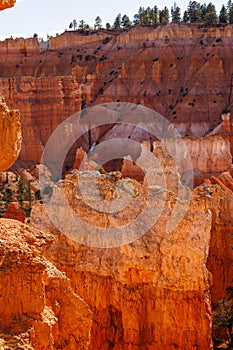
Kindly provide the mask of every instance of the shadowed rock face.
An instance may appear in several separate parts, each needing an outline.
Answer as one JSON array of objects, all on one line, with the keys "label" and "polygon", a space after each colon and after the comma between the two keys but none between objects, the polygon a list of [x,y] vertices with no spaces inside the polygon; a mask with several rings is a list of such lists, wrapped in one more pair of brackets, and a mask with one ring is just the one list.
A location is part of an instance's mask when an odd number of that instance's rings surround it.
[{"label": "shadowed rock face", "polygon": [[[233,52],[231,42],[233,29],[231,25],[225,27],[204,29],[196,26],[170,24],[156,28],[138,27],[123,32],[101,31],[87,35],[76,32],[66,32],[47,43],[40,47],[36,39],[24,40],[8,40],[0,44],[0,90],[4,95],[10,107],[19,109],[22,121],[23,141],[20,159],[24,161],[40,161],[43,148],[52,132],[61,122],[81,108],[102,102],[124,101],[143,104],[159,112],[175,125],[182,136],[203,136],[218,125],[222,111],[231,109],[232,101],[232,65],[230,64]],[[69,167],[74,164],[75,151],[68,162]],[[101,134],[107,132],[109,136],[112,131],[107,127]],[[89,150],[93,143],[88,143]]]}]

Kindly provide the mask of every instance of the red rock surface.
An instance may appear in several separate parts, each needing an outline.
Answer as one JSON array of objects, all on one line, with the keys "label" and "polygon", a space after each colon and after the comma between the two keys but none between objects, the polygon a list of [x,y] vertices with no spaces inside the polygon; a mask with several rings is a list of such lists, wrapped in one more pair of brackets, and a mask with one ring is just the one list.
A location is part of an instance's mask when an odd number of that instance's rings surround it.
[{"label": "red rock surface", "polygon": [[10,66],[15,63],[15,61],[19,59],[20,58],[24,58],[26,61],[28,56],[30,57],[30,56],[41,53],[40,52],[40,46],[38,40],[35,38],[27,38],[29,39],[19,38],[14,39],[10,38],[8,38],[5,40],[0,42],[0,55],[6,57],[7,61]]},{"label": "red rock surface", "polygon": [[[22,143],[22,150],[20,156],[21,161],[40,162],[44,146],[53,130],[64,120],[64,116],[68,113],[72,114],[79,110],[81,103],[79,87],[74,78],[60,77],[42,78],[38,79],[31,77],[25,77],[21,79],[17,78],[9,81],[5,79],[0,82],[2,88],[6,93],[5,97],[8,100],[13,98],[16,108],[23,111],[23,115],[21,116],[22,128],[22,134],[23,138]],[[8,90],[4,90],[6,86]]]},{"label": "red rock surface", "polygon": [[9,168],[14,163],[18,156],[20,151],[21,145],[21,130],[19,112],[14,110],[10,110],[6,104],[4,99],[0,94],[0,136],[1,134],[0,143],[1,154],[0,165],[0,172]]},{"label": "red rock surface", "polygon": [[0,11],[5,9],[8,8],[13,7],[15,5],[16,1],[17,0],[1,0],[0,3]]},{"label": "red rock surface", "polygon": [[[193,194],[193,198],[184,219],[172,233],[166,233],[166,226],[170,218],[176,195],[171,192],[164,204],[162,197],[162,188],[154,190],[151,205],[165,206],[159,220],[145,235],[131,243],[115,248],[98,249],[89,247],[71,240],[63,234],[59,234],[54,226],[49,222],[43,205],[34,207],[31,215],[32,225],[49,233],[56,234],[57,238],[49,248],[44,249],[45,256],[69,276],[75,291],[89,304],[93,314],[90,349],[111,349],[138,350],[147,349],[170,350],[176,348],[184,350],[198,347],[203,350],[212,349],[211,332],[211,317],[209,273],[206,268],[211,226],[211,192],[215,196],[215,188],[199,187]],[[94,227],[119,227],[133,219],[143,208],[145,197],[144,187],[132,180],[113,177],[92,172],[74,173],[63,182],[63,187],[72,210],[83,221]],[[101,206],[121,195],[121,189],[135,194],[130,204],[119,213],[107,214],[101,212]],[[55,197],[49,202],[60,221],[64,223],[69,232],[69,214],[63,203],[59,201],[58,191],[54,188]],[[77,185],[80,180],[79,176],[85,176],[82,180],[82,189],[86,196],[77,192]],[[91,244],[98,244],[98,237],[93,230]],[[85,236],[85,232],[79,227],[78,233]],[[101,192],[101,198],[96,191],[96,187]],[[93,177],[97,183],[93,186]],[[169,166],[166,167],[169,175]],[[97,210],[93,209],[93,204]]]},{"label": "red rock surface", "polygon": [[[76,111],[80,110],[82,97],[84,106],[101,102],[126,101],[143,104],[154,109],[166,117],[176,126],[182,135],[203,136],[220,124],[222,111],[231,108],[231,77],[233,73],[231,64],[232,50],[231,41],[233,26],[229,25],[224,27],[204,29],[194,25],[170,24],[166,26],[150,27],[139,27],[121,32],[103,31],[87,35],[76,32],[67,32],[53,39],[40,50],[36,38],[21,42],[10,40],[0,44],[0,91],[5,95],[9,105],[20,110],[22,120],[24,141],[20,158],[24,161],[36,161],[40,158],[44,144],[53,130],[58,124]],[[68,166],[73,166],[75,153]],[[7,51],[9,59],[5,59]]]},{"label": "red rock surface", "polygon": [[20,221],[24,223],[26,219],[26,215],[24,211],[18,202],[10,202],[8,205],[7,209],[3,216],[3,218],[14,219],[18,221]]},{"label": "red rock surface", "polygon": [[89,332],[91,324],[91,313],[88,307],[84,301],[74,293],[65,274],[60,271],[40,254],[43,246],[48,246],[54,238],[13,220],[0,219],[0,252],[1,260],[0,281],[1,285],[0,308],[0,343],[3,348],[18,349],[33,349],[37,350],[61,348],[65,350],[88,349],[89,339]]},{"label": "red rock surface", "polygon": [[[226,287],[232,283],[232,205],[233,181],[229,172],[218,177],[218,173],[231,169],[231,135],[225,130],[221,135],[200,139],[184,138],[186,145],[199,178],[210,177],[209,183],[194,189],[192,200],[183,220],[170,234],[166,230],[178,195],[175,189],[180,175],[175,173],[171,156],[161,153],[155,142],[153,151],[163,163],[167,189],[154,185],[151,206],[164,207],[158,222],[142,237],[126,245],[109,249],[91,248],[72,240],[52,226],[48,219],[43,204],[34,208],[32,214],[32,224],[43,232],[9,219],[0,219],[0,347],[42,350],[60,348],[67,350],[78,349],[152,350],[193,349],[212,350],[210,292],[214,302],[223,297]],[[87,36],[72,32],[56,37],[41,52],[37,39],[11,39],[0,44],[0,92],[5,94],[8,104],[21,111],[24,141],[20,159],[24,162],[39,161],[47,139],[58,124],[86,104],[118,100],[145,104],[163,114],[177,126],[182,135],[202,136],[219,125],[222,109],[231,108],[232,51],[231,39],[233,27],[204,29],[193,26],[170,25],[156,28],[137,28],[119,33],[102,31]],[[90,225],[102,228],[121,226],[132,221],[145,205],[146,185],[137,169],[125,162],[123,166],[124,173],[141,181],[141,185],[134,180],[125,179],[117,172],[106,175],[88,171],[84,172],[83,188],[86,192],[86,198],[76,192],[79,176],[75,171],[62,182],[69,203],[75,214]],[[2,142],[9,150],[12,159],[6,154],[3,170],[17,157],[20,141],[18,114],[12,126],[8,117],[13,115],[2,101],[3,111],[1,121],[4,130],[9,130]],[[151,141],[136,128],[128,129],[114,126],[92,131],[84,141],[86,151],[93,145],[93,136],[106,140],[114,134],[128,136],[133,133],[138,141]],[[132,201],[119,215],[102,213],[101,208],[121,196],[125,191],[132,195]],[[70,217],[56,195],[50,203],[61,221],[69,227]],[[89,169],[85,155],[78,152],[76,159],[77,168],[84,155],[86,169]],[[93,177],[97,179],[98,196],[90,181]],[[88,199],[97,209],[88,206],[84,199]],[[210,276],[207,267],[212,274],[213,285],[210,290]],[[73,167],[75,152],[68,162]],[[184,177],[189,170],[183,163]],[[150,176],[156,175],[151,165]],[[147,148],[151,148],[152,142],[147,142]],[[91,169],[99,164],[93,161]],[[93,233],[92,240],[99,241]],[[185,203],[180,201],[179,210]],[[86,234],[79,227],[79,233]]]},{"label": "red rock surface", "polygon": [[208,261],[207,266],[212,273],[214,282],[211,291],[212,299],[215,304],[224,297],[227,286],[232,286],[233,276],[233,257],[232,240],[233,218],[232,212],[233,204],[233,179],[229,172],[225,172],[218,177],[213,177],[210,179],[212,183],[217,184],[223,189],[219,194],[220,201],[219,205],[214,214],[214,221],[212,227]]},{"label": "red rock surface", "polygon": [[[179,159],[179,167],[173,171],[175,172],[179,172],[183,182],[187,184],[191,179],[190,171],[193,171],[194,186],[201,184],[206,179],[214,175],[216,176],[230,169],[232,164],[232,158],[229,139],[223,137],[223,136],[214,135],[203,138],[197,138],[185,137],[181,139],[174,140],[173,138],[169,139],[164,139],[164,146],[169,145],[169,151],[163,151],[164,155],[171,156],[175,159]],[[125,158],[124,162],[119,163],[117,169],[115,169],[117,165],[114,161],[108,163],[108,167],[112,170],[120,170],[124,177],[128,177],[136,180],[142,183],[145,175],[140,165],[141,146],[138,145],[132,149],[128,149],[129,155]],[[87,157],[86,153],[82,149],[78,148],[76,154],[76,158],[73,168],[83,170],[88,168],[84,168],[84,159],[89,161],[94,160],[97,164],[91,169],[97,169],[98,165],[103,165],[101,162],[101,157],[97,151]],[[142,145],[152,152],[155,158],[159,160],[160,144],[159,140],[153,143],[144,142]],[[110,155],[110,159],[114,159],[115,150],[103,149],[106,154]],[[112,136],[111,130],[105,133],[104,137],[104,141],[111,140]],[[187,162],[187,158],[183,156],[184,151],[188,153],[190,158],[190,163]],[[118,129],[117,125],[114,129],[114,136],[118,134],[116,131]],[[100,131],[96,127],[95,132],[96,136]],[[122,128],[119,127],[119,131],[118,136],[122,132]],[[122,144],[122,148],[126,148],[126,145]],[[111,157],[111,151],[113,155]]]}]

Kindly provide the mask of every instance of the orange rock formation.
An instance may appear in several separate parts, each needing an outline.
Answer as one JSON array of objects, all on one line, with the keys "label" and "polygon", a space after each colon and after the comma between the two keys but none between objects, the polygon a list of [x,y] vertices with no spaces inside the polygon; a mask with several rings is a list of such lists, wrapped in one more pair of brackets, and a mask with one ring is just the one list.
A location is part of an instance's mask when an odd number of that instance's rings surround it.
[{"label": "orange rock formation", "polygon": [[[164,139],[164,143],[169,145],[169,148],[172,153],[173,157],[180,160],[180,167],[175,171],[178,171],[184,183],[188,184],[189,178],[189,172],[193,169],[194,183],[195,186],[201,184],[206,179],[213,175],[219,175],[223,172],[227,171],[231,168],[232,162],[231,146],[229,140],[224,137],[216,135],[200,138],[185,137],[177,140],[172,139]],[[119,166],[118,170],[122,171],[123,176],[131,178],[143,183],[144,173],[138,164],[140,158],[141,148],[136,155],[135,148]],[[87,158],[86,153],[81,148],[77,148],[76,157],[74,164],[74,168],[84,170],[82,161]],[[152,152],[156,158],[159,156],[159,149],[160,142],[157,141],[153,143],[144,142],[144,146]],[[184,149],[181,145],[184,144],[191,160],[189,165],[186,160],[182,155]],[[111,140],[112,136],[111,130],[105,133],[104,137],[104,141]],[[101,157],[92,156],[97,163],[96,168]],[[114,135],[116,135],[118,127],[114,127]],[[122,125],[119,128],[119,136],[122,131]],[[112,169],[116,166],[114,162],[111,163]],[[95,136],[98,135],[98,130],[96,127],[95,132]],[[135,158],[136,164],[133,163],[134,154]],[[110,149],[105,152],[111,153]],[[124,132],[124,137],[127,137]]]},{"label": "orange rock formation", "polygon": [[213,276],[213,285],[211,289],[212,301],[215,303],[224,297],[224,294],[227,287],[232,285],[233,267],[232,233],[233,221],[232,209],[233,207],[233,179],[229,172],[225,172],[218,177],[212,177],[211,182],[219,185],[222,189],[219,195],[220,199],[220,205],[216,209],[214,215],[214,221],[212,227],[208,261],[207,265]]},{"label": "orange rock formation", "polygon": [[4,213],[3,218],[14,219],[20,221],[24,223],[26,219],[26,215],[25,213],[18,202],[10,202],[8,205],[7,211]]},{"label": "orange rock formation", "polygon": [[0,3],[0,11],[5,9],[8,8],[13,7],[15,5],[16,1],[17,0],[1,0]]},{"label": "orange rock formation", "polygon": [[[183,349],[191,349],[196,346],[203,350],[212,349],[211,332],[211,316],[209,272],[206,267],[211,227],[211,197],[216,198],[216,188],[203,186],[194,191],[192,200],[184,219],[172,233],[166,233],[166,226],[170,219],[176,196],[171,191],[168,199],[164,199],[162,187],[153,190],[151,206],[165,207],[157,223],[142,237],[128,244],[115,248],[104,249],[92,248],[71,240],[66,236],[58,232],[48,219],[43,205],[34,207],[31,218],[33,226],[51,234],[56,234],[57,238],[50,247],[44,249],[44,255],[70,277],[73,289],[89,304],[93,314],[90,349],[110,349],[138,350],[147,349],[170,350],[176,348]],[[146,194],[143,186],[132,180],[90,172],[79,173],[75,172],[63,181],[63,188],[72,210],[82,220],[95,227],[120,227],[127,222],[131,222],[144,207]],[[107,215],[101,212],[102,206],[121,196],[122,190],[134,194],[131,199],[131,203],[119,213]],[[55,195],[54,199],[49,201],[61,223],[65,222],[69,232],[69,214],[59,200],[59,196]],[[98,244],[98,237],[93,230],[91,241],[93,245]],[[86,195],[77,192],[77,186],[82,177],[82,189]],[[80,226],[77,234],[85,237],[86,233]],[[168,176],[172,176],[167,166]],[[93,209],[93,204],[97,210]]]},{"label": "orange rock formation", "polygon": [[[23,161],[39,161],[44,144],[56,126],[63,120],[82,107],[101,102],[124,101],[144,104],[159,112],[172,122],[183,136],[203,136],[217,126],[221,121],[221,115],[224,110],[231,109],[231,81],[233,72],[231,63],[232,51],[231,39],[233,29],[232,25],[219,28],[200,29],[196,25],[171,24],[154,28],[138,27],[121,32],[108,31],[81,33],[68,31],[40,47],[37,39],[26,40],[20,39],[2,42],[0,47],[0,91],[5,96],[10,107],[18,108],[21,114],[24,140],[20,157]],[[75,149],[68,163],[69,167],[73,166],[75,155]]]},{"label": "orange rock formation", "polygon": [[4,170],[9,168],[14,163],[18,156],[20,151],[21,143],[21,132],[20,119],[18,111],[10,110],[7,106],[2,96],[0,96],[0,143],[1,154],[0,165],[0,172]]},{"label": "orange rock formation", "polygon": [[47,260],[42,256],[41,251],[42,246],[47,246],[52,243],[53,238],[43,233],[30,228],[27,226],[12,220],[4,219],[0,219],[0,225],[1,239],[0,244],[1,268],[0,275],[1,285],[0,308],[0,345],[4,348],[19,349],[34,349],[39,350],[60,348],[70,350],[83,349],[88,349],[89,339],[89,332],[91,324],[91,313],[88,307],[84,301],[74,293],[66,276]]},{"label": "orange rock formation", "polygon": [[[209,185],[205,184],[193,191],[191,202],[182,221],[168,234],[167,229],[176,202],[179,201],[178,212],[184,204],[175,189],[179,180],[179,174],[175,173],[171,157],[160,153],[158,144],[135,128],[127,129],[115,125],[92,131],[81,145],[87,152],[94,141],[110,139],[113,134],[128,136],[133,133],[137,141],[148,141],[147,147],[163,160],[167,189],[155,185],[150,194],[151,207],[163,208],[158,221],[142,236],[118,247],[101,249],[87,246],[81,242],[72,241],[65,233],[58,232],[48,219],[44,205],[34,207],[32,213],[32,227],[7,219],[0,219],[0,348],[44,350],[58,348],[69,350],[77,349],[152,350],[192,349],[213,350],[211,334],[212,328],[210,290],[214,303],[223,296],[226,288],[232,281],[232,208],[233,181],[231,176],[232,146],[228,118],[223,121],[221,136],[196,139],[189,136],[203,136],[219,125],[222,111],[231,109],[232,83],[232,26],[206,29],[189,26],[171,24],[154,28],[140,27],[118,32],[103,31],[94,33],[67,32],[42,45],[35,39],[9,39],[0,43],[0,92],[4,94],[10,108],[18,108],[22,117],[23,144],[20,159],[24,162],[39,162],[46,142],[54,129],[69,116],[84,107],[99,102],[127,101],[144,104],[160,112],[175,125],[183,136],[197,175],[197,183],[208,176]],[[61,182],[70,206],[83,221],[103,229],[120,227],[131,222],[144,208],[148,194],[143,176],[130,159],[123,163],[123,173],[141,182],[125,178],[118,172],[104,175],[96,171],[74,172]],[[2,98],[0,108],[0,147],[2,151],[0,171],[10,167],[18,155],[21,138],[18,112],[10,111]],[[126,193],[130,194],[131,202],[118,214],[101,212],[101,208],[122,197]],[[69,228],[70,216],[56,195],[50,203],[61,222]],[[78,168],[83,158],[88,169],[86,153],[77,150],[76,144],[67,162],[69,168],[75,163]],[[84,175],[82,186],[86,197],[76,191],[80,178],[80,173]],[[15,1],[0,1],[0,10],[14,5]],[[185,164],[181,164],[180,176],[186,178],[189,171]],[[86,232],[79,227],[78,233],[86,239]],[[90,241],[98,242],[99,237],[93,234]],[[155,176],[154,168],[150,167],[150,175]],[[92,162],[90,169],[95,168],[98,163]],[[55,186],[55,195],[60,193]]]}]

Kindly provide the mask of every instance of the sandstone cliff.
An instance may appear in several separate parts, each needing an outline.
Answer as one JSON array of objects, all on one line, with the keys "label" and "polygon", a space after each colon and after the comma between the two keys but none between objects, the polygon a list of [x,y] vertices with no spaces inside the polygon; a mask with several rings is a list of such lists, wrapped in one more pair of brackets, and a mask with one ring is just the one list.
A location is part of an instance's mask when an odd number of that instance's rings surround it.
[{"label": "sandstone cliff", "polygon": [[223,190],[219,193],[220,203],[218,209],[213,213],[214,220],[212,226],[210,245],[210,251],[207,265],[213,275],[213,280],[214,282],[211,289],[212,301],[216,304],[220,299],[224,298],[224,294],[228,286],[232,286],[233,266],[232,234],[233,220],[232,212],[233,198],[233,180],[232,176],[229,172],[225,172],[217,178],[213,177],[211,178],[211,182],[219,185]]},{"label": "sandstone cliff", "polygon": [[53,238],[43,233],[30,228],[13,220],[1,219],[0,224],[1,239],[0,244],[1,259],[0,280],[1,287],[0,306],[0,347],[3,349],[30,349],[40,350],[60,348],[70,350],[83,349],[88,349],[89,339],[89,333],[91,325],[91,314],[89,309],[85,302],[75,294],[66,275],[59,270],[41,255],[41,248],[47,246],[52,242]]},{"label": "sandstone cliff", "polygon": [[[171,138],[163,140],[164,145],[167,145],[169,151],[162,150],[165,157],[171,156],[175,159],[179,160],[179,166],[174,171],[174,173],[179,172],[183,183],[188,185],[192,179],[194,187],[204,182],[204,180],[214,175],[218,175],[230,169],[232,165],[232,157],[229,140],[217,135],[201,138],[196,138],[186,137],[178,139]],[[94,159],[96,167],[104,165],[107,170],[118,170],[122,171],[124,177],[128,177],[136,180],[142,183],[145,175],[140,166],[140,157],[142,149],[138,144],[131,149],[122,142],[122,146],[125,150],[125,156],[128,151],[129,157],[122,162],[117,163],[113,160],[105,165],[101,163],[102,157],[95,149],[92,154],[87,157],[86,152],[81,148],[77,149],[74,165],[76,169],[85,170],[85,161],[90,161]],[[137,139],[142,142],[145,135],[133,127],[123,130],[124,126],[117,126],[117,125],[104,133],[104,137],[102,136],[101,129],[95,128],[93,135],[92,140],[96,140],[101,139],[101,142],[111,140],[114,129],[114,137],[123,137],[127,139],[129,134],[132,140]],[[143,146],[147,148],[155,157],[159,159],[160,145],[160,140],[153,142],[144,142]],[[115,150],[103,149],[109,155],[110,159],[114,159]],[[190,161],[188,163],[184,152],[189,153]],[[81,145],[86,148],[85,142]],[[114,154],[111,156],[111,151]]]},{"label": "sandstone cliff", "polygon": [[80,87],[76,80],[71,77],[54,77],[46,78],[22,77],[24,78],[6,79],[2,79],[0,82],[1,87],[0,90],[5,91],[5,98],[14,102],[14,106],[21,111],[22,133],[23,137],[22,142],[22,150],[20,155],[20,159],[25,162],[40,162],[44,146],[53,131],[65,118],[69,114],[73,114],[80,109],[81,103],[81,98]]},{"label": "sandstone cliff", "polygon": [[18,156],[20,151],[21,145],[21,130],[19,112],[14,110],[9,110],[2,96],[0,96],[0,135],[1,133],[0,142],[1,155],[0,162],[0,172],[4,170],[9,168],[14,163]]},{"label": "sandstone cliff", "polygon": [[[80,108],[101,102],[126,101],[143,104],[159,112],[171,121],[178,129],[182,136],[203,136],[219,124],[222,110],[231,110],[232,98],[232,67],[231,63],[232,51],[231,39],[233,28],[230,24],[226,27],[205,29],[194,25],[171,24],[154,28],[140,27],[121,32],[103,31],[91,33],[66,32],[60,36],[52,39],[40,53],[37,39],[8,41],[2,42],[0,46],[0,90],[6,97],[9,106],[19,108],[22,120],[24,140],[34,139],[30,147],[25,140],[20,158],[24,161],[36,160],[40,157],[44,143],[57,125]],[[53,99],[51,107],[45,97],[46,92]],[[71,93],[79,89],[79,95]],[[4,60],[7,52],[9,59]],[[44,131],[41,136],[41,124]],[[67,166],[72,167],[71,160]]]},{"label": "sandstone cliff", "polygon": [[[211,222],[211,197],[216,198],[216,187],[203,186],[194,191],[192,200],[183,220],[169,235],[167,228],[176,200],[176,194],[168,190],[167,197],[160,186],[150,190],[150,208],[163,207],[162,212],[158,220],[148,232],[125,245],[125,238],[131,235],[135,237],[137,229],[127,230],[127,234],[119,235],[119,247],[100,249],[92,246],[107,246],[111,239],[106,235],[99,235],[96,226],[104,230],[110,227],[118,229],[126,223],[130,224],[144,208],[146,198],[145,187],[130,179],[121,179],[117,174],[102,175],[97,172],[73,172],[61,184],[70,206],[79,219],[92,227],[90,234],[79,225],[76,232],[70,235],[75,241],[58,232],[49,220],[43,205],[34,207],[31,218],[33,226],[56,235],[56,239],[50,247],[44,249],[44,255],[70,277],[73,289],[89,304],[93,314],[93,322],[91,332],[90,349],[119,349],[132,350],[147,349],[170,350],[175,348],[185,350],[197,347],[203,350],[212,349],[211,332],[211,316],[209,272],[206,267],[210,238]],[[64,233],[72,232],[73,226],[70,214],[59,199],[57,186],[53,190],[54,196],[47,203],[59,219],[59,223],[67,228]],[[121,212],[107,214],[101,211],[113,201],[120,199],[123,193],[131,193],[131,201]],[[82,193],[76,190],[82,179]],[[167,167],[167,176],[173,176]],[[181,200],[179,208],[180,211],[184,204]],[[147,221],[152,214],[148,213]]]},{"label": "sandstone cliff", "polygon": [[[175,124],[182,135],[187,135],[184,140],[200,183],[203,177],[211,177],[209,181],[217,185],[202,185],[193,191],[189,208],[176,191],[180,175],[175,173],[171,156],[160,153],[159,146],[137,128],[124,128],[113,125],[92,131],[83,141],[87,152],[94,141],[111,139],[112,135],[134,136],[135,140],[148,142],[146,147],[155,153],[164,164],[163,175],[167,183],[166,190],[156,182],[148,191],[144,177],[129,158],[122,166],[123,176],[117,172],[105,175],[89,171],[69,174],[60,184],[73,211],[83,222],[92,226],[91,236],[80,224],[77,231],[78,239],[68,235],[71,216],[59,199],[59,185],[54,188],[55,197],[48,201],[65,229],[60,232],[49,222],[44,205],[34,207],[32,214],[32,225],[41,231],[10,220],[0,219],[1,282],[0,311],[0,347],[41,350],[58,348],[67,349],[164,350],[213,349],[211,337],[211,307],[210,290],[214,303],[222,297],[226,288],[232,281],[232,253],[231,247],[233,182],[229,172],[217,177],[220,172],[229,170],[232,162],[229,138],[216,136],[197,139],[189,136],[202,136],[218,125],[222,110],[231,108],[232,68],[229,63],[232,55],[232,26],[207,30],[190,26],[170,25],[156,28],[137,28],[119,33],[100,32],[82,36],[76,32],[66,33],[51,40],[45,51],[41,50],[37,40],[11,39],[0,43],[0,92],[4,93],[10,107],[18,108],[22,116],[24,142],[20,159],[24,162],[39,162],[44,146],[53,130],[71,114],[90,104],[101,102],[126,101],[144,104],[157,110]],[[17,112],[10,112],[2,100],[2,143],[3,155],[2,170],[10,166],[18,154],[21,135]],[[162,208],[158,221],[143,235],[137,236],[137,229],[144,228],[142,222],[117,237],[121,244],[108,249],[109,237],[98,235],[99,230],[128,226],[147,205],[147,195],[149,199],[149,209]],[[112,212],[112,203],[120,206],[126,193],[131,200],[120,213]],[[173,220],[173,210],[181,211],[186,208],[184,219],[176,226]],[[180,173],[184,183],[189,182],[189,169],[185,163],[180,165]],[[82,185],[83,193],[77,193],[80,174],[84,175]],[[156,175],[151,165],[150,175],[158,180],[163,176]],[[76,166],[85,154],[78,152]],[[66,165],[73,166],[75,160],[70,157]],[[149,210],[146,215],[146,221],[154,217]],[[126,244],[127,234],[134,238]],[[97,167],[96,158],[89,168]],[[180,155],[178,146],[172,155]],[[213,288],[207,266],[212,275]]]},{"label": "sandstone cliff", "polygon": [[26,39],[22,38],[18,38],[14,39],[10,38],[0,42],[0,55],[4,56],[7,60],[8,64],[15,64],[15,63],[19,58],[20,57],[25,58],[34,54],[39,54],[40,52],[40,46],[38,40],[35,38],[30,38]]}]

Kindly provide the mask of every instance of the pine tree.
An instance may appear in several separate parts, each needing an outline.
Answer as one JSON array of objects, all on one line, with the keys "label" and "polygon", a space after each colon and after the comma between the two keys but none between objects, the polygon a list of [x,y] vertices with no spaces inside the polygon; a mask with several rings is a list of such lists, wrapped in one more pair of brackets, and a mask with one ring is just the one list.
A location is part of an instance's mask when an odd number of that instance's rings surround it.
[{"label": "pine tree", "polygon": [[204,22],[205,26],[216,26],[218,22],[218,19],[216,11],[215,4],[214,6],[211,2],[207,5],[206,9],[206,13],[204,17]]},{"label": "pine tree", "polygon": [[227,11],[229,15],[229,12],[232,6],[232,1],[230,0],[228,0],[227,5]]},{"label": "pine tree", "polygon": [[216,10],[215,5],[210,2],[207,6],[206,9],[206,13],[211,12],[215,12],[216,14]]},{"label": "pine tree", "polygon": [[229,286],[226,290],[226,297],[218,302],[218,310],[213,312],[213,328],[219,330],[225,330],[228,338],[228,343],[229,349],[232,349],[233,341],[233,335],[232,331],[233,329],[233,287]]},{"label": "pine tree", "polygon": [[227,23],[228,21],[228,16],[226,7],[225,7],[223,4],[219,14],[219,23]]},{"label": "pine tree", "polygon": [[163,24],[165,24],[169,22],[169,11],[167,7],[165,5],[164,9],[159,12],[159,22]]},{"label": "pine tree", "polygon": [[207,12],[204,18],[204,25],[208,27],[212,27],[217,25],[218,21],[218,18],[216,12],[212,12],[214,11],[210,12]]},{"label": "pine tree", "polygon": [[5,208],[6,207],[7,207],[8,204],[11,200],[12,194],[13,196],[13,191],[9,188],[7,188],[4,192],[3,190],[3,194],[2,201],[6,202]]},{"label": "pine tree", "polygon": [[201,8],[201,17],[203,21],[207,12],[207,7],[205,2],[203,5],[202,3],[200,10]]},{"label": "pine tree", "polygon": [[97,30],[101,29],[102,23],[102,18],[101,20],[100,16],[97,16],[95,20],[95,24],[94,25],[95,29],[99,29]]},{"label": "pine tree", "polygon": [[126,15],[125,14],[122,18],[121,23],[122,27],[125,28],[129,28],[131,26],[131,22],[129,17]]},{"label": "pine tree", "polygon": [[31,189],[31,181],[29,181],[28,184],[27,192],[27,196],[28,198],[27,199],[30,203],[31,205],[33,197]]},{"label": "pine tree", "polygon": [[75,31],[77,27],[77,22],[74,18],[73,23],[73,27]]},{"label": "pine tree", "polygon": [[146,25],[150,25],[151,23],[150,17],[151,9],[150,7],[147,7],[145,11],[145,23]]},{"label": "pine tree", "polygon": [[202,19],[202,16],[201,7],[200,3],[199,3],[195,1],[190,1],[187,10],[190,23],[200,23]]},{"label": "pine tree", "polygon": [[154,25],[158,23],[158,10],[157,6],[153,6],[155,7],[151,9],[149,16],[150,20],[150,24]]},{"label": "pine tree", "polygon": [[175,1],[173,8],[172,6],[171,10],[172,22],[177,23],[181,22],[181,9],[178,7],[177,6]]},{"label": "pine tree", "polygon": [[140,24],[140,19],[138,14],[135,14],[134,17],[133,21],[133,25],[136,26]]},{"label": "pine tree", "polygon": [[113,25],[114,28],[117,29],[121,27],[121,14],[119,13],[116,18]]},{"label": "pine tree", "polygon": [[188,12],[186,11],[184,11],[183,17],[183,21],[184,23],[188,23],[189,21]]},{"label": "pine tree", "polygon": [[23,203],[26,199],[25,200],[26,194],[26,189],[25,182],[23,178],[20,178],[17,185],[17,199],[18,201],[21,205],[21,207]]},{"label": "pine tree", "polygon": [[140,7],[138,13],[140,25],[146,25],[150,23],[150,15],[149,17],[150,8],[145,9],[144,7]]},{"label": "pine tree", "polygon": [[84,20],[80,20],[79,25],[79,29],[83,30],[85,27],[85,21]]},{"label": "pine tree", "polygon": [[232,24],[233,22],[233,5],[232,5],[229,11],[228,18],[229,23]]},{"label": "pine tree", "polygon": [[139,23],[141,25],[145,24],[144,23],[145,10],[144,7],[140,7],[138,11]]}]

